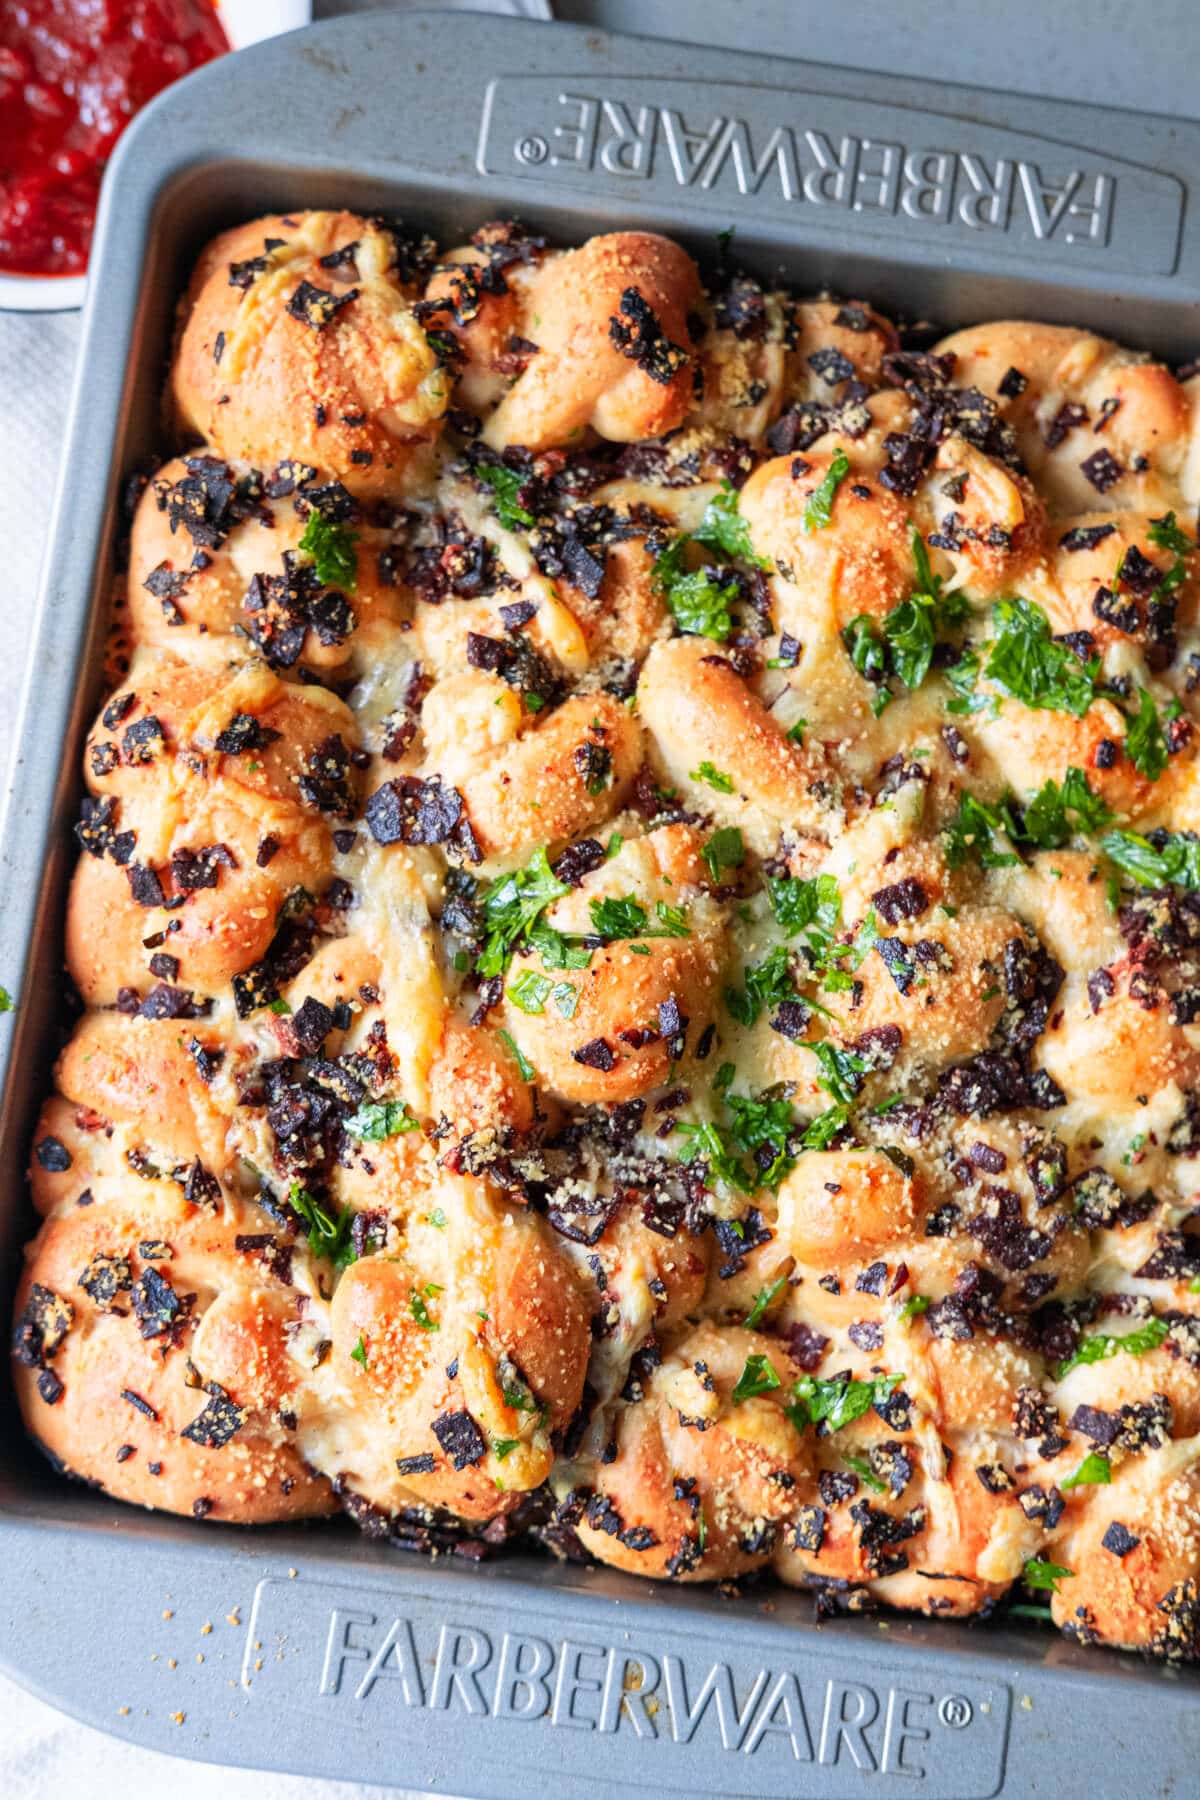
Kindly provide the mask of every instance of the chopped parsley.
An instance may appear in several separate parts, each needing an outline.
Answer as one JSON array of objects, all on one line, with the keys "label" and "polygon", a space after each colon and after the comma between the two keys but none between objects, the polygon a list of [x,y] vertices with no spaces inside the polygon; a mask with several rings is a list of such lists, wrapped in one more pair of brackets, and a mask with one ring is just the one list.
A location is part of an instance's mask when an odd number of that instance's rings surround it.
[{"label": "chopped parsley", "polygon": [[757,1353],[748,1356],[731,1394],[732,1403],[738,1404],[750,1398],[778,1389],[781,1385],[780,1378],[767,1354]]},{"label": "chopped parsley", "polygon": [[[1151,781],[1157,781],[1168,765],[1168,749],[1167,740],[1154,699],[1148,691],[1139,687],[1139,711],[1128,723],[1123,746],[1138,772]],[[1167,717],[1178,716],[1178,702],[1173,702],[1174,714],[1168,706]]]},{"label": "chopped parsley", "polygon": [[690,771],[689,779],[703,782],[720,793],[731,794],[735,791],[732,778],[724,772],[715,768],[710,761],[705,760],[700,763],[696,769]]},{"label": "chopped parsley", "polygon": [[860,614],[851,620],[842,633],[842,639],[854,667],[863,678],[876,685],[871,700],[871,708],[875,717],[879,717],[891,702],[893,695],[885,685],[888,669],[887,647],[874,620],[870,615]]},{"label": "chopped parsley", "polygon": [[1033,1557],[1026,1562],[1022,1574],[1022,1579],[1029,1588],[1058,1592],[1058,1582],[1063,1579],[1073,1577],[1074,1571],[1039,1557]]},{"label": "chopped parsley", "polygon": [[[1177,525],[1175,511],[1169,511],[1161,518],[1151,519],[1147,533],[1150,542],[1157,547],[1170,550],[1181,558],[1196,550],[1196,543]],[[1173,586],[1178,584],[1182,575],[1170,582]],[[1174,577],[1174,570],[1169,573]]]},{"label": "chopped parsley", "polygon": [[360,1332],[356,1345],[350,1353],[352,1359],[359,1363],[365,1370],[368,1366],[368,1356],[363,1336]]},{"label": "chopped parsley", "polygon": [[1084,1459],[1076,1471],[1060,1483],[1061,1491],[1069,1491],[1085,1485],[1108,1485],[1111,1481],[1111,1465],[1107,1456],[1096,1452],[1090,1452]]},{"label": "chopped parsley", "polygon": [[831,521],[833,504],[838,488],[850,471],[850,461],[844,452],[839,447],[834,453],[825,475],[817,488],[809,495],[804,510],[802,524],[805,535],[827,527]]},{"label": "chopped parsley", "polygon": [[289,1186],[288,1203],[308,1228],[308,1247],[313,1254],[332,1261],[339,1270],[358,1258],[350,1237],[350,1231],[354,1215],[352,1209],[347,1208],[334,1215],[296,1179]]},{"label": "chopped parsley", "polygon": [[345,1129],[352,1136],[364,1141],[378,1142],[419,1129],[419,1121],[411,1114],[405,1101],[401,1100],[375,1101],[364,1101],[345,1123]]},{"label": "chopped parsley", "polygon": [[843,1459],[847,1467],[859,1476],[859,1477],[870,1490],[878,1494],[886,1493],[887,1489],[886,1484],[878,1478],[867,1459],[847,1454]]},{"label": "chopped parsley", "polygon": [[1020,597],[995,603],[992,616],[996,632],[984,672],[1002,691],[1034,709],[1066,711],[1083,718],[1094,700],[1101,659],[1093,657],[1084,665],[1066,645],[1053,638],[1045,611],[1035,604]]},{"label": "chopped parsley", "polygon": [[541,847],[526,867],[500,877],[489,886],[483,898],[483,920],[486,934],[484,947],[477,961],[477,972],[486,977],[494,977],[503,973],[519,940],[527,935],[545,909],[570,891],[570,885],[556,878],[549,864],[546,849]]},{"label": "chopped parsley", "polygon": [[1200,837],[1190,832],[1155,831],[1152,838],[1125,831],[1109,831],[1100,840],[1100,847],[1113,863],[1140,885],[1155,887],[1172,884],[1191,889],[1200,889]]},{"label": "chopped parsley", "polygon": [[[724,1089],[724,1103],[733,1119],[727,1128],[710,1121],[679,1125],[679,1136],[685,1147],[685,1161],[706,1161],[713,1178],[749,1196],[765,1186],[774,1191],[795,1163],[789,1152],[790,1139],[797,1133],[797,1124],[790,1104],[777,1090],[766,1090],[757,1096],[728,1093],[728,1081],[713,1083],[714,1089]],[[752,1159],[748,1168],[738,1153],[744,1152]]]},{"label": "chopped parsley", "polygon": [[842,1049],[827,1041],[804,1041],[804,1047],[812,1051],[820,1067],[817,1083],[839,1105],[850,1106],[862,1085],[861,1078],[869,1068],[866,1060],[856,1053]]},{"label": "chopped parsley", "polygon": [[1019,860],[1015,853],[1004,849],[997,841],[998,835],[1013,840],[1019,832],[1006,801],[994,806],[980,800],[966,789],[960,795],[957,815],[947,825],[944,832],[944,852],[947,864],[952,869],[958,868],[972,856],[986,869],[1015,865]]},{"label": "chopped parsley", "polygon": [[430,1314],[426,1301],[442,1292],[442,1287],[433,1283],[427,1283],[422,1290],[410,1289],[410,1313],[419,1326],[428,1332],[440,1330],[440,1323]]},{"label": "chopped parsley", "polygon": [[931,1297],[917,1294],[909,1298],[900,1309],[899,1317],[906,1318],[920,1316],[929,1310],[932,1303]]},{"label": "chopped parsley", "polygon": [[823,948],[840,926],[842,913],[841,895],[835,878],[829,874],[801,880],[789,878],[771,879],[768,883],[768,896],[774,916],[789,937],[802,934],[811,943],[813,939]]},{"label": "chopped parsley", "polygon": [[311,558],[319,581],[324,585],[354,592],[357,579],[357,535],[342,523],[326,520],[315,507],[309,513],[304,532],[299,544],[299,550]]},{"label": "chopped parsley", "polygon": [[557,982],[532,970],[524,970],[507,987],[507,995],[519,1009],[530,1015],[544,1014],[546,999],[552,999],[561,1016],[568,1019],[573,1017],[578,1005],[579,991],[573,984],[563,981]]},{"label": "chopped parsley", "polygon": [[503,528],[514,531],[534,527],[535,519],[519,502],[519,492],[529,478],[500,462],[492,463],[478,462],[471,472],[492,491],[494,509],[497,520]]},{"label": "chopped parsley", "polygon": [[903,1375],[880,1377],[870,1380],[853,1379],[844,1373],[827,1379],[804,1374],[794,1385],[795,1402],[785,1409],[798,1430],[803,1431],[806,1425],[826,1423],[831,1431],[836,1431],[860,1418],[873,1406],[886,1400],[904,1380]]},{"label": "chopped parsley", "polygon": [[1102,1333],[1083,1338],[1071,1356],[1059,1362],[1055,1370],[1055,1379],[1060,1380],[1077,1366],[1093,1364],[1110,1358],[1121,1352],[1137,1355],[1145,1354],[1161,1345],[1168,1335],[1169,1328],[1166,1320],[1153,1316],[1133,1331],[1120,1337]]},{"label": "chopped parsley", "polygon": [[813,1118],[806,1128],[801,1139],[802,1148],[812,1150],[825,1150],[848,1125],[851,1111],[849,1102],[832,1106]]},{"label": "chopped parsley", "polygon": [[631,894],[623,897],[608,897],[590,902],[589,912],[596,934],[606,941],[646,937],[655,938],[681,938],[691,935],[683,908],[673,907],[661,900],[656,903],[654,911],[657,925],[649,926],[647,908]]},{"label": "chopped parsley", "polygon": [[527,1082],[533,1082],[536,1078],[536,1072],[533,1066],[523,1054],[510,1033],[506,1029],[501,1029],[498,1034],[515,1061],[522,1079]]},{"label": "chopped parsley", "polygon": [[677,537],[661,552],[654,563],[653,584],[662,594],[681,631],[723,641],[731,635],[734,625],[731,608],[742,595],[741,580],[735,567],[708,562],[697,568],[688,567],[688,550],[693,544],[760,569],[770,565],[754,551],[747,524],[738,511],[737,492],[725,481],[719,493],[710,500],[697,531]]},{"label": "chopped parsley", "polygon": [[735,827],[724,827],[716,830],[703,846],[702,855],[714,882],[719,882],[723,870],[741,867],[745,859],[745,850],[741,830]]},{"label": "chopped parsley", "polygon": [[15,1003],[12,997],[4,987],[0,985],[0,1014],[7,1013],[14,1010]]},{"label": "chopped parsley", "polygon": [[756,1329],[761,1323],[767,1312],[787,1284],[787,1275],[781,1275],[774,1282],[760,1290],[756,1295],[751,1309],[743,1321],[745,1328]]},{"label": "chopped parsley", "polygon": [[692,541],[719,550],[729,557],[763,569],[770,568],[770,563],[755,552],[747,523],[738,510],[738,494],[730,482],[723,481],[719,492],[708,503],[699,528],[691,535]]},{"label": "chopped parsley", "polygon": [[1062,848],[1074,833],[1091,834],[1105,829],[1115,817],[1102,798],[1092,791],[1084,771],[1072,765],[1067,771],[1061,786],[1049,778],[1024,807],[1023,820],[1016,834],[1020,839],[1042,849]]},{"label": "chopped parsley", "polygon": [[789,952],[785,945],[778,945],[759,964],[746,966],[743,973],[743,985],[740,989],[730,988],[725,989],[725,1000],[728,1010],[738,1022],[750,1028],[756,1024],[762,1012],[796,996],[796,988],[792,978]]},{"label": "chopped parsley", "polygon": [[718,572],[705,568],[696,571],[679,573],[663,583],[665,596],[670,610],[681,631],[719,641],[727,640],[734,629],[730,607],[738,598],[739,590],[735,581],[721,582]]}]

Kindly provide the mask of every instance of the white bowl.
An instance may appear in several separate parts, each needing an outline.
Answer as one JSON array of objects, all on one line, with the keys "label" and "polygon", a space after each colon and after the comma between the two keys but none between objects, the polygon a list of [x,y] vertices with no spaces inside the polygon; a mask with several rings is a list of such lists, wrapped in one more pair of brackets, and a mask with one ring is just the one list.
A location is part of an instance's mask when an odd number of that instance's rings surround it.
[{"label": "white bowl", "polygon": [[[262,40],[311,23],[312,0],[218,0],[217,9],[227,38],[235,51]],[[31,275],[0,271],[0,311],[49,312],[76,310],[82,307],[86,288],[86,275]]]}]

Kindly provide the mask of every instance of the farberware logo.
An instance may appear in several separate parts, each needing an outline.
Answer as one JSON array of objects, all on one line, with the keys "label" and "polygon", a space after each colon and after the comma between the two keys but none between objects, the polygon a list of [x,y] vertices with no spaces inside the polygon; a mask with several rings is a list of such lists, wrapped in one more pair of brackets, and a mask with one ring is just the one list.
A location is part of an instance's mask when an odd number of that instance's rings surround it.
[{"label": "farberware logo", "polygon": [[[1002,1784],[1011,1695],[1005,1685],[913,1667],[889,1668],[843,1641],[837,1651],[792,1632],[774,1631],[766,1654],[750,1613],[719,1642],[692,1617],[656,1623],[649,1639],[615,1620],[606,1632],[601,1612],[568,1630],[537,1596],[517,1598],[510,1583],[482,1608],[475,1597],[467,1616],[446,1612],[444,1598],[343,1584],[266,1580],[256,1596],[242,1684],[271,1705],[326,1709],[332,1722],[356,1721],[377,1734],[393,1733],[412,1755],[424,1745],[434,1757],[473,1742],[496,1768],[524,1762],[584,1772],[597,1782],[632,1768],[650,1788],[792,1796],[799,1785],[818,1800],[919,1793],[927,1800],[987,1800]],[[404,1765],[413,1784],[422,1776],[419,1761]],[[537,1748],[546,1731],[554,1732],[554,1750]]]},{"label": "farberware logo", "polygon": [[1177,178],[1088,149],[949,115],[935,115],[838,96],[705,83],[699,100],[668,78],[623,78],[602,89],[569,80],[506,75],[489,84],[482,126],[478,165],[483,173],[535,175],[548,184],[622,186],[659,197],[685,189],[691,203],[707,204],[731,222],[803,214],[815,226],[849,212],[866,232],[905,239],[1006,245],[1046,263],[1088,263],[1145,274],[1169,273],[1176,264],[1184,194]]}]

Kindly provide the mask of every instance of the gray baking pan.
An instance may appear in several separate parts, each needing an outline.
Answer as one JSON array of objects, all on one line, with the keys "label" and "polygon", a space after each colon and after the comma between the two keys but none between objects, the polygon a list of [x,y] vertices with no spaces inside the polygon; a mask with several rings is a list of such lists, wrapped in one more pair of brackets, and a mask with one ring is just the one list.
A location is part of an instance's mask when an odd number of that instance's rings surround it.
[{"label": "gray baking pan", "polygon": [[[398,210],[447,239],[490,216],[517,214],[565,241],[620,224],[666,229],[703,254],[729,226],[748,266],[956,324],[1016,311],[1092,326],[1180,359],[1200,349],[1200,230],[1188,184],[1200,161],[1200,125],[561,28],[459,15],[376,15],[337,21],[210,66],[155,103],[125,136],[105,187],[70,432],[1,842],[0,979],[20,1000],[0,1026],[0,1237],[9,1285],[30,1224],[23,1175],[30,1127],[61,1026],[61,927],[83,735],[98,694],[102,617],[122,473],[160,445],[158,409],[172,306],[190,259],[214,229],[260,211],[327,205]],[[139,1513],[61,1480],[25,1447],[10,1399],[0,1455],[0,1657],[27,1686],[99,1727],[190,1757],[476,1795],[903,1796],[955,1799],[1195,1795],[1200,1767],[1200,1709],[1196,1679],[1029,1629],[862,1616],[815,1625],[808,1596],[751,1586],[739,1600],[520,1557],[488,1565],[414,1559],[358,1537],[348,1525],[251,1532]]]}]

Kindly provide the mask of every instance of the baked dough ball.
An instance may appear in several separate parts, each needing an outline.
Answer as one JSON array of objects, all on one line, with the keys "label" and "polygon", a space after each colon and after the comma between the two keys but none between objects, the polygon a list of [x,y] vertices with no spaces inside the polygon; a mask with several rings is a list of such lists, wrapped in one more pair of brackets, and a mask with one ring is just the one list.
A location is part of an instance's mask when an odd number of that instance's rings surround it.
[{"label": "baked dough ball", "polygon": [[1021,321],[1001,321],[955,333],[939,342],[936,353],[955,357],[953,380],[975,387],[1000,403],[1003,418],[1014,428],[1021,456],[1055,515],[1090,513],[1102,497],[1104,506],[1158,511],[1171,504],[1188,446],[1190,418],[1186,392],[1163,365],[1083,330]]},{"label": "baked dough ball", "polygon": [[580,1398],[586,1364],[588,1316],[580,1284],[539,1217],[499,1206],[480,1183],[445,1184],[430,1195],[430,1213],[411,1220],[401,1253],[357,1260],[339,1283],[332,1308],[333,1361],[345,1411],[338,1452],[344,1483],[376,1505],[393,1511],[408,1503],[446,1507],[463,1518],[485,1520],[506,1512],[547,1477],[553,1458],[552,1437],[567,1425]]},{"label": "baked dough ball", "polygon": [[[145,490],[134,518],[129,557],[129,625],[137,641],[176,658],[219,664],[241,654],[249,638],[275,669],[335,669],[360,656],[371,626],[399,621],[405,594],[398,581],[392,531],[369,524],[346,493],[328,497],[314,479],[319,504],[310,502],[291,476],[265,484],[259,471],[227,465],[209,447],[166,463]],[[335,550],[318,558],[300,545],[315,535]]]},{"label": "baked dough ball", "polygon": [[412,307],[419,294],[404,241],[385,226],[348,213],[316,212],[268,217],[221,234],[203,253],[181,307],[181,335],[171,377],[171,400],[180,424],[214,446],[222,457],[267,469],[286,461],[310,465],[363,497],[396,492],[417,449],[438,437],[449,396],[449,379]]},{"label": "baked dough ball", "polygon": [[[617,1428],[617,1457],[598,1470],[596,1484],[575,1527],[582,1544],[601,1561],[638,1573],[687,1580],[728,1578],[764,1566],[810,1472],[806,1446],[784,1410],[791,1380],[799,1373],[779,1344],[750,1331],[702,1326],[685,1336],[651,1376],[643,1399],[621,1407]],[[733,1396],[751,1356],[768,1357],[778,1386],[745,1398]]]},{"label": "baked dough ball", "polygon": [[655,759],[668,784],[720,825],[739,827],[747,844],[763,855],[777,849],[781,832],[806,833],[822,828],[826,810],[820,795],[822,765],[811,750],[795,744],[717,646],[701,638],[683,637],[656,644],[647,658],[638,685],[638,711],[651,738]]},{"label": "baked dough ball", "polygon": [[91,1004],[112,1005],[125,988],[140,998],[155,981],[192,994],[214,995],[261,960],[275,937],[288,896],[314,896],[329,886],[331,820],[354,810],[354,720],[344,705],[324,689],[285,686],[263,663],[227,670],[218,682],[201,667],[147,655],[134,663],[128,684],[103,709],[85,752],[85,769],[93,797],[78,830],[83,849],[68,904],[67,959],[73,978]]},{"label": "baked dough ball", "polygon": [[701,1040],[713,1006],[721,958],[721,912],[702,891],[697,841],[687,827],[669,827],[623,845],[616,856],[587,877],[546,915],[552,929],[572,937],[612,933],[593,950],[586,968],[545,976],[543,957],[535,950],[516,958],[505,993],[505,1024],[542,1083],[555,1095],[577,1103],[627,1101],[664,1082],[672,1065],[689,1061]]},{"label": "baked dough ball", "polygon": [[534,451],[565,442],[588,426],[601,437],[624,443],[662,435],[683,423],[692,393],[693,342],[689,319],[700,299],[699,275],[691,258],[670,240],[642,231],[593,237],[581,249],[548,259],[529,288],[526,311],[537,352],[490,418],[483,436],[496,450],[515,444]]}]

